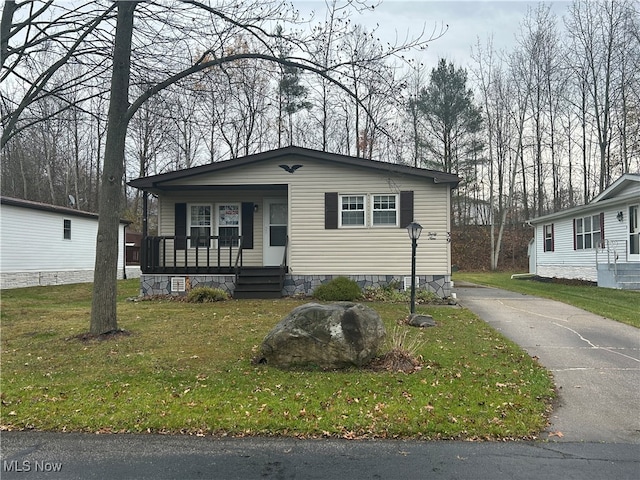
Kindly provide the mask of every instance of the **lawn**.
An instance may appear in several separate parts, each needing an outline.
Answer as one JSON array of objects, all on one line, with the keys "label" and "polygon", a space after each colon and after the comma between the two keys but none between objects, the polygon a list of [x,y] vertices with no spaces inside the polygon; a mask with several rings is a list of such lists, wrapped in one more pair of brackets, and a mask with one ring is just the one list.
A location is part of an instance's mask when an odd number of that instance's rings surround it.
[{"label": "lawn", "polygon": [[398,324],[408,313],[407,304],[367,303],[383,317],[389,336],[406,334],[409,341],[419,344],[416,353],[424,360],[421,370],[411,374],[355,369],[340,371],[304,370],[285,371],[251,363],[261,341],[274,325],[303,300],[233,300],[204,305],[163,300],[127,301],[138,294],[138,280],[119,282],[119,326],[130,334],[107,340],[82,340],[77,337],[89,328],[91,285],[41,287],[2,291],[1,430],[33,429],[54,431],[178,433],[200,435],[328,437],[354,438],[475,439],[532,439],[545,428],[554,394],[550,374],[513,343],[501,336],[467,310],[448,306],[418,306],[418,312],[431,314],[439,325],[425,330]]},{"label": "lawn", "polygon": [[550,283],[542,282],[531,279],[511,279],[512,273],[498,272],[455,272],[454,281],[465,281],[551,299],[572,305],[595,314],[640,328],[640,291],[619,290],[582,285],[568,285],[560,283]]}]

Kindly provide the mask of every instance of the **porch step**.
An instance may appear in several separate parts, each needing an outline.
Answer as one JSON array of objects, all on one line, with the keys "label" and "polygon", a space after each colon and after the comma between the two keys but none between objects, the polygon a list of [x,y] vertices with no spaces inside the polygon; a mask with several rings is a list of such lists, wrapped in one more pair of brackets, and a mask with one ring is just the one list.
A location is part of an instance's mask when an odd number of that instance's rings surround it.
[{"label": "porch step", "polygon": [[617,271],[616,280],[620,288],[626,290],[640,290],[640,264],[631,262],[626,262],[617,264]]},{"label": "porch step", "polygon": [[233,296],[235,299],[249,299],[282,298],[283,281],[284,275],[279,267],[243,267],[239,273]]}]

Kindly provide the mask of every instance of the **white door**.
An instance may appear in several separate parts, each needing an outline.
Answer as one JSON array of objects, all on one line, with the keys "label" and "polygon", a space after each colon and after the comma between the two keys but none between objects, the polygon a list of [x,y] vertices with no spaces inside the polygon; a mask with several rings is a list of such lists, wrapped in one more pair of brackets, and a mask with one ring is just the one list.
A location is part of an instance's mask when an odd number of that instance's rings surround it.
[{"label": "white door", "polygon": [[265,199],[263,213],[264,222],[263,263],[264,266],[277,266],[281,265],[285,253],[288,231],[288,206],[286,198],[272,199]]},{"label": "white door", "polygon": [[640,205],[630,205],[629,210],[629,261],[640,261]]}]

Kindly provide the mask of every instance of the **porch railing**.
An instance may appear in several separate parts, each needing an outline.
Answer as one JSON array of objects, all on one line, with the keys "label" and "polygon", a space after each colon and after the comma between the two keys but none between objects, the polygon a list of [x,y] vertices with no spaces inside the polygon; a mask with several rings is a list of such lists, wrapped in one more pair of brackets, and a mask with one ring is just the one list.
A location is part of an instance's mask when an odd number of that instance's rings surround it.
[{"label": "porch railing", "polygon": [[610,271],[611,269],[617,276],[618,270],[618,264],[626,261],[627,257],[626,242],[622,241],[605,239],[596,249],[596,266],[600,264],[607,264]]},{"label": "porch railing", "polygon": [[242,266],[242,236],[211,236],[207,237],[189,236],[150,236],[143,239],[141,249],[141,269],[143,273],[155,273],[166,274],[179,273],[183,274],[208,273],[234,273],[238,266]]}]

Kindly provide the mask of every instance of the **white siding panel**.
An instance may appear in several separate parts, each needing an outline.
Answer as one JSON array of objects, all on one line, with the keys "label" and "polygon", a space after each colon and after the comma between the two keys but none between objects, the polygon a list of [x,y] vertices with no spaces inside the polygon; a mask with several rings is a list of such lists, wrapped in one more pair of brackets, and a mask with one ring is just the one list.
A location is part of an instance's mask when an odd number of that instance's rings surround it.
[{"label": "white siding panel", "polygon": [[[2,206],[2,271],[25,271],[94,268],[97,227],[97,221],[93,219],[62,215],[57,213],[41,211],[7,205]],[[71,221],[71,240],[63,239],[63,227],[65,218]]]},{"label": "white siding panel", "polygon": [[[92,281],[95,264],[95,252],[98,223],[97,219],[89,218],[3,204],[0,216],[0,234],[1,238],[0,259],[0,271],[3,277],[3,288],[56,283],[71,283]],[[124,235],[124,224],[119,227],[118,275],[122,277],[124,250],[122,239]],[[71,220],[71,239],[64,239],[64,219]]]},{"label": "white siding panel", "polygon": [[[605,262],[606,252],[600,251],[597,259],[596,248],[579,250],[574,250],[573,229],[573,219],[581,217],[581,213],[575,213],[573,217],[557,219],[552,222],[554,226],[554,252],[544,252],[544,242],[543,223],[535,226],[536,244],[537,274],[542,276],[583,279],[597,281],[597,273],[596,262]],[[628,249],[628,241],[627,234],[628,224],[617,220],[616,216],[618,211],[623,211],[628,216],[626,204],[619,205],[609,205],[604,213],[604,221],[605,241],[620,255],[619,260],[625,260]],[[587,215],[593,215],[599,213],[591,211]]]}]

